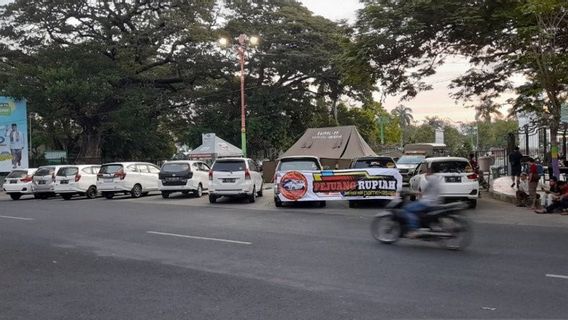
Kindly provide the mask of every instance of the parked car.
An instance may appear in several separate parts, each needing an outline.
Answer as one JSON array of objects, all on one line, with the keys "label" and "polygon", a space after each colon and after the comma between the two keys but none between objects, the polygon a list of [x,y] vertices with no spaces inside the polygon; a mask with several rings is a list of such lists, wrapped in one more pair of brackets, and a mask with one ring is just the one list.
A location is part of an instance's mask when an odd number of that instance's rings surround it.
[{"label": "parked car", "polygon": [[62,166],[63,165],[49,165],[39,167],[32,177],[32,188],[35,198],[40,199],[46,199],[51,196],[55,196],[54,188],[55,182],[55,175]]},{"label": "parked car", "polygon": [[[284,157],[279,159],[276,167],[274,179],[274,203],[276,207],[281,207],[288,202],[287,201],[283,201],[279,198],[280,190],[280,185],[281,179],[285,172],[290,171],[317,171],[322,170],[323,167],[321,163],[319,158],[314,156],[291,156],[289,157]],[[316,201],[316,204],[322,207],[326,206],[326,201]],[[298,188],[297,184],[291,185],[290,184],[290,188]]]},{"label": "parked car", "polygon": [[418,155],[412,154],[414,155],[404,155],[400,157],[396,163],[396,165],[403,179],[403,185],[408,185],[409,181],[418,166],[426,157],[425,155]]},{"label": "parked car", "polygon": [[395,160],[391,157],[385,156],[370,156],[368,157],[363,157],[355,159],[352,162],[350,168],[354,169],[361,168],[397,168]]},{"label": "parked car", "polygon": [[169,161],[162,165],[159,175],[160,180],[159,187],[163,198],[168,198],[171,193],[180,192],[187,196],[190,192],[197,197],[201,197],[204,190],[208,189],[208,179],[210,169],[208,165],[200,161]]},{"label": "parked car", "polygon": [[250,202],[255,202],[257,196],[261,197],[263,194],[263,181],[261,172],[253,160],[246,158],[224,158],[216,160],[209,173],[209,199],[210,203],[215,203],[219,197],[223,196],[232,197],[247,197]]},{"label": "parked car", "polygon": [[18,200],[24,195],[29,195],[33,194],[32,185],[32,178],[33,174],[38,170],[33,168],[31,169],[18,169],[12,170],[6,177],[2,189],[10,196],[12,200]]},{"label": "parked car", "polygon": [[85,196],[90,199],[96,198],[97,194],[97,189],[96,185],[97,181],[97,177],[100,167],[99,165],[70,165],[61,167],[56,173],[54,189],[55,193],[59,194],[65,200],[69,200],[75,195]]},{"label": "parked car", "polygon": [[129,195],[134,198],[138,198],[151,192],[159,190],[159,178],[160,168],[153,164],[142,162],[121,162],[119,163],[110,163],[102,165],[97,176],[97,189],[106,199],[112,199],[118,193]]},{"label": "parked car", "polygon": [[470,208],[476,208],[479,195],[479,187],[478,176],[474,171],[470,163],[466,158],[452,157],[436,157],[423,160],[417,169],[415,174],[410,180],[410,189],[413,191],[421,191],[427,183],[425,178],[428,166],[432,169],[432,173],[440,180],[441,188],[441,197],[445,200],[463,200],[468,201]]}]

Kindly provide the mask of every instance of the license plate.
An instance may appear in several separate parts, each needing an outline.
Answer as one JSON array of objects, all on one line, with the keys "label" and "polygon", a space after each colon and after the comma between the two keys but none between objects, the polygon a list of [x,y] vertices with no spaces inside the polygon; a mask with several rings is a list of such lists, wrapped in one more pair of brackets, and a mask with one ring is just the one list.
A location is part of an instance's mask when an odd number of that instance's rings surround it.
[{"label": "license plate", "polygon": [[17,180],[10,180],[10,182],[8,183],[12,184],[16,184],[17,182]]},{"label": "license plate", "polygon": [[446,182],[451,183],[457,183],[461,182],[461,177],[446,177]]},{"label": "license plate", "polygon": [[226,178],[222,179],[223,183],[233,183],[237,180],[234,178]]},{"label": "license plate", "polygon": [[112,177],[111,179],[104,179],[104,182],[107,183],[112,183],[113,181]]},{"label": "license plate", "polygon": [[63,184],[67,184],[70,182],[67,180],[61,180],[60,183]]},{"label": "license plate", "polygon": [[166,181],[178,181],[181,179],[178,177],[168,177],[167,176]]},{"label": "license plate", "polygon": [[47,184],[46,183],[46,181],[42,180],[38,181],[38,184],[43,185]]}]

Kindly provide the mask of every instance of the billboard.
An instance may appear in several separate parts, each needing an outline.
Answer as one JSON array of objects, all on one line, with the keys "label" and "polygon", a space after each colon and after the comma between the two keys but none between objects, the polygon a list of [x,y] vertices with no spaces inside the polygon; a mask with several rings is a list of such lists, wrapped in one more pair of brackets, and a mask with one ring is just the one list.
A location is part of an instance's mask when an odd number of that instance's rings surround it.
[{"label": "billboard", "polygon": [[6,97],[0,97],[0,172],[8,172],[17,168],[28,168],[29,163],[28,160],[28,133],[27,110],[26,102],[23,100],[17,100]]}]

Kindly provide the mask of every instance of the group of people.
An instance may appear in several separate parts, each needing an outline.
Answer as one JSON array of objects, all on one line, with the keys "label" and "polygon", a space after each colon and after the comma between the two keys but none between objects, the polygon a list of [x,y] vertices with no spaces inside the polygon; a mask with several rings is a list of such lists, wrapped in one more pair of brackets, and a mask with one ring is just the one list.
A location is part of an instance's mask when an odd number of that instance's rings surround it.
[{"label": "group of people", "polygon": [[[559,180],[555,177],[551,175],[548,187],[542,183],[544,175],[544,171],[542,165],[533,159],[528,157],[528,168],[524,172],[522,168],[522,160],[523,156],[520,152],[517,146],[509,156],[511,167],[513,182],[511,186],[513,188],[517,187],[516,194],[517,207],[527,207],[539,214],[546,213],[555,213],[559,212],[564,215],[568,215],[568,183]],[[537,191],[539,189],[546,193],[545,207],[541,209],[541,198]]]}]

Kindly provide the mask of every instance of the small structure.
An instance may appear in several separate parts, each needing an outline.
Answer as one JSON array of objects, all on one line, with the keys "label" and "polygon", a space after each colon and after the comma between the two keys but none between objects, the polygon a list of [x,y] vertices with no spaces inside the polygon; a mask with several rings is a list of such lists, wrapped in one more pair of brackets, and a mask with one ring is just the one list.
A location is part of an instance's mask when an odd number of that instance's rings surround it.
[{"label": "small structure", "polygon": [[188,153],[188,157],[191,159],[207,160],[211,160],[213,161],[218,158],[227,157],[242,157],[243,155],[242,150],[235,146],[218,137],[217,137],[215,133],[207,133],[202,135],[202,145],[193,150]]}]

